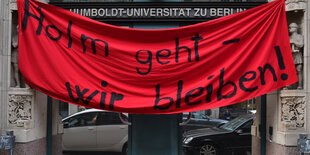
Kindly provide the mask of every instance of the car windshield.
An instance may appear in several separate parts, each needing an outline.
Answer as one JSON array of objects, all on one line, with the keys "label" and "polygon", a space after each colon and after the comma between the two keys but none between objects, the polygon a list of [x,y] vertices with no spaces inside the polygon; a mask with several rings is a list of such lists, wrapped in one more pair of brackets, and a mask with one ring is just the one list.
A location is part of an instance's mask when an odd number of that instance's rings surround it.
[{"label": "car windshield", "polygon": [[243,116],[238,117],[234,119],[219,127],[219,128],[224,129],[231,131],[233,131],[239,127],[241,125],[250,119],[252,116],[247,115],[243,115]]}]

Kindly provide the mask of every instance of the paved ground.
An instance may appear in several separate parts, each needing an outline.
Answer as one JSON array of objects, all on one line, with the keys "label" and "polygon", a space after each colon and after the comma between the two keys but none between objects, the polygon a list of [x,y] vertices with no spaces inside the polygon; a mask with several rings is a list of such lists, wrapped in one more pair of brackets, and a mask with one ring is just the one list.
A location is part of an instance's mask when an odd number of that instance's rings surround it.
[{"label": "paved ground", "polygon": [[122,155],[122,153],[118,153],[108,152],[66,152],[62,154],[65,155]]}]

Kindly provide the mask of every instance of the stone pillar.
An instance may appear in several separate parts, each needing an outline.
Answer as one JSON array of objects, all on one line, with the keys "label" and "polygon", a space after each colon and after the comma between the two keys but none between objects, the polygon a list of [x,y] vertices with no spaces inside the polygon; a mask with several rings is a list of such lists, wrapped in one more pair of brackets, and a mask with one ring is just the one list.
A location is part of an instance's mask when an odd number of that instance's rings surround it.
[{"label": "stone pillar", "polygon": [[10,37],[10,22],[10,17],[9,0],[1,0],[0,3],[0,74],[0,124],[0,134],[4,134],[6,133],[1,130],[5,127],[6,121],[6,103],[8,99],[8,95],[7,94],[9,85],[8,81],[8,75],[2,73],[7,73],[9,72],[8,67],[9,62],[9,58],[10,42],[9,43]]}]

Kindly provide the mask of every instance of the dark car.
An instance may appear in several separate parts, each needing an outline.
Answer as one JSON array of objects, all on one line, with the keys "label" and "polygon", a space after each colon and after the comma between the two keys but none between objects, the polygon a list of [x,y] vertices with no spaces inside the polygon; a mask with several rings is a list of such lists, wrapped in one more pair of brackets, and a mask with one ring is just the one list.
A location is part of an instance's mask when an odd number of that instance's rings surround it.
[{"label": "dark car", "polygon": [[[192,116],[189,122],[189,123],[184,126],[183,127],[183,131],[186,131],[184,132],[191,130],[203,128],[208,128],[217,127],[222,125],[228,122],[227,120],[218,119],[212,118],[207,115],[195,112],[194,113],[193,111]],[[183,113],[183,120],[186,120],[189,114],[190,113]]]},{"label": "dark car", "polygon": [[184,134],[183,145],[184,155],[221,155],[238,154],[236,155],[250,154],[251,150],[251,126],[255,117],[254,115],[243,115],[238,117],[219,127],[199,129],[189,131]]}]

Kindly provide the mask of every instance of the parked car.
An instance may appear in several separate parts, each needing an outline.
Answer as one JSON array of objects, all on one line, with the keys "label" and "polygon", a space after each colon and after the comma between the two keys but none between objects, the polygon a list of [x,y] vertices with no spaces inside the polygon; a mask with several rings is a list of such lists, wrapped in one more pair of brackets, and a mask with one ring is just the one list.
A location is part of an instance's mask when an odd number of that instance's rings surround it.
[{"label": "parked car", "polygon": [[189,131],[184,134],[183,145],[184,155],[221,155],[238,154],[236,155],[249,154],[251,151],[251,136],[250,132],[251,130],[251,126],[253,123],[254,115],[250,115],[246,114],[238,117],[234,119],[219,127],[199,129]]},{"label": "parked car", "polygon": [[[101,110],[92,109],[88,109],[67,117],[63,119],[64,128],[63,141],[63,151],[99,151],[120,152],[127,153],[128,130],[128,126],[122,123],[119,117],[119,113],[105,111]],[[182,127],[186,131],[193,129],[211,127],[218,126],[226,123],[226,120],[214,119],[202,114],[198,113],[193,113],[192,117],[189,123]],[[183,119],[187,119],[188,113],[183,113]],[[127,118],[127,116],[123,114],[123,118]]]},{"label": "parked car", "polygon": [[[185,132],[191,130],[203,128],[207,128],[216,127],[220,126],[228,122],[227,120],[212,118],[207,115],[195,112],[193,112],[192,115],[191,119],[187,125],[183,126],[183,131]],[[188,118],[189,113],[183,113],[183,120],[186,120],[187,116]]]},{"label": "parked car", "polygon": [[[63,119],[64,128],[63,141],[63,151],[99,151],[120,152],[127,153],[128,130],[128,126],[122,123],[119,117],[118,113],[111,112],[100,110],[93,109],[89,109],[77,113],[67,117]],[[123,115],[124,119],[128,116]]]}]

